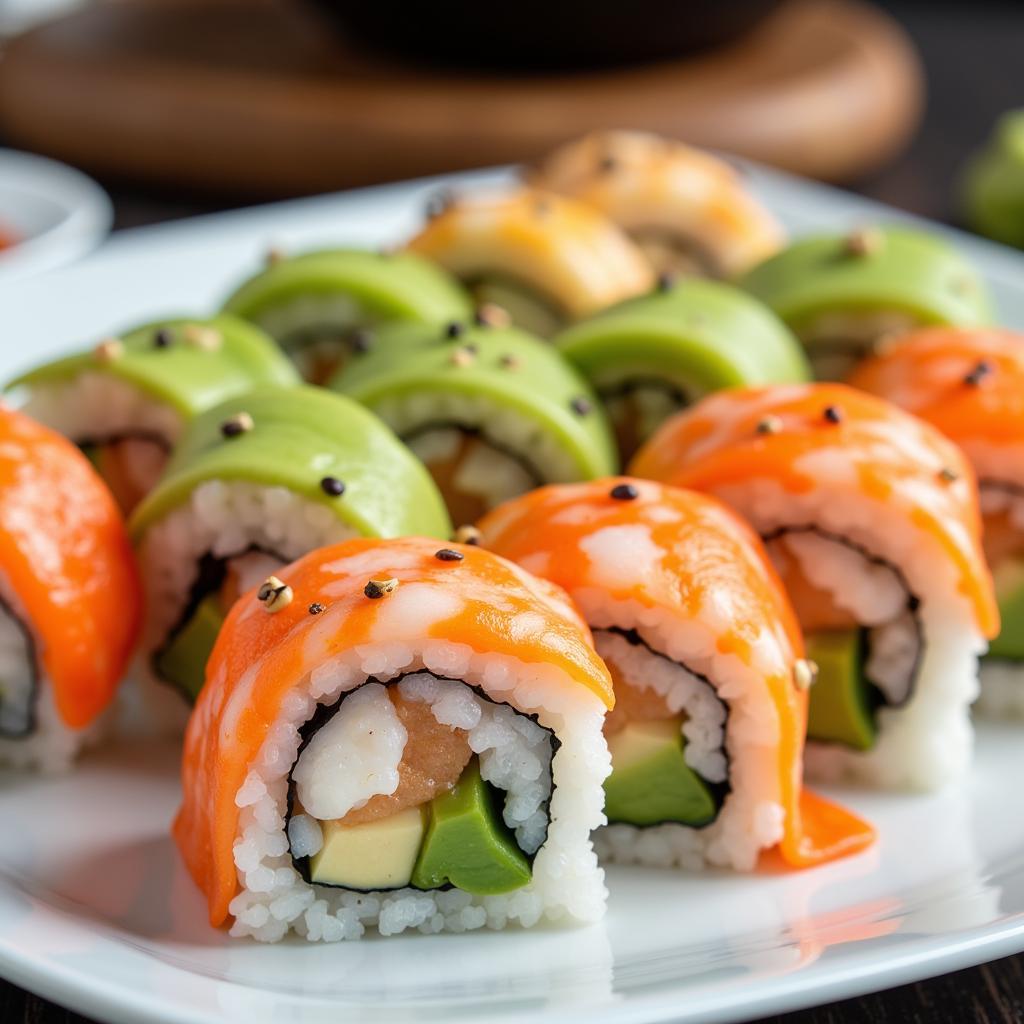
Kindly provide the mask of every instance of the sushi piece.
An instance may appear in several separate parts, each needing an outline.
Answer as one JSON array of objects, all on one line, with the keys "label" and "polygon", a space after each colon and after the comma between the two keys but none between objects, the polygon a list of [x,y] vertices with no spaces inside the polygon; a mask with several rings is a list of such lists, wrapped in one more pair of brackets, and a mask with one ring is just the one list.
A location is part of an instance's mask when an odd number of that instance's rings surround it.
[{"label": "sushi piece", "polygon": [[567,324],[582,319],[618,301],[651,290],[655,278],[644,257],[619,228],[596,210],[572,199],[523,187],[512,191],[449,199],[442,209],[436,211],[420,233],[408,243],[408,249],[440,264],[464,283],[479,305],[496,305],[508,312],[516,325],[542,337],[549,337]]},{"label": "sushi piece", "polygon": [[963,182],[963,198],[967,220],[977,232],[1009,245],[1024,249],[1024,110],[1012,110],[1000,117],[987,144],[969,163]]},{"label": "sushi piece", "polygon": [[801,345],[787,327],[765,306],[738,289],[714,281],[665,278],[654,293],[619,304],[559,334],[554,340],[559,350],[589,380],[603,402],[615,429],[621,458],[628,459],[664,419],[708,393],[728,386],[780,382],[807,381],[811,372]]},{"label": "sushi piece", "polygon": [[160,484],[137,509],[130,522],[146,591],[148,612],[143,647],[150,678],[143,712],[155,725],[182,726],[185,713],[181,696],[191,703],[202,684],[205,663],[226,614],[237,596],[309,550],[353,536],[392,536],[415,533],[448,537],[451,527],[438,492],[423,467],[377,418],[344,397],[310,387],[256,390],[213,409],[194,421],[178,446]]},{"label": "sushi piece", "polygon": [[860,850],[873,840],[873,830],[860,819],[802,790],[802,755],[807,708],[806,672],[799,627],[759,541],[736,515],[713,498],[648,481],[616,478],[538,489],[491,512],[480,524],[482,545],[565,588],[593,630],[595,647],[610,669],[617,703],[604,722],[614,770],[605,785],[607,825],[595,837],[599,855],[615,861],[694,868],[707,864],[753,870],[762,851],[777,846],[789,866],[804,867]]},{"label": "sushi piece", "polygon": [[710,154],[667,138],[644,132],[610,131],[593,133],[551,152],[529,179],[539,188],[570,196],[598,209],[627,232],[645,254],[656,271],[731,279],[775,253],[784,243],[784,232],[776,220],[747,189],[741,173],[728,163]]},{"label": "sushi piece", "polygon": [[279,607],[264,599],[265,587],[245,594],[231,610],[208,666],[207,680],[188,727],[183,763],[183,803],[173,831],[192,876],[205,893],[213,926],[232,918],[231,934],[275,942],[293,930],[312,942],[359,938],[368,927],[388,936],[410,929],[430,933],[552,921],[590,921],[602,916],[606,893],[589,834],[602,820],[602,783],[610,768],[601,723],[614,698],[607,670],[591,647],[589,633],[561,590],[478,548],[406,537],[398,540],[355,539],[314,552],[279,572],[273,592],[290,595]]},{"label": "sushi piece", "polygon": [[411,253],[381,253],[351,249],[340,249],[306,253],[291,257],[271,259],[267,267],[238,287],[225,303],[225,310],[254,323],[272,336],[295,362],[305,380],[321,385],[362,346],[365,330],[393,320],[436,323],[468,317],[473,312],[468,294],[443,269]]},{"label": "sushi piece", "polygon": [[616,465],[614,443],[608,421],[588,383],[549,345],[513,327],[471,326],[455,322],[442,329],[403,324],[375,333],[370,349],[334,378],[330,386],[367,406],[388,423],[430,470],[457,525],[472,523],[492,506],[542,484],[593,478],[614,472]]},{"label": "sushi piece", "polygon": [[968,710],[977,693],[977,659],[998,630],[998,612],[982,550],[978,496],[973,473],[963,454],[933,427],[889,403],[843,385],[818,384],[721,391],[666,422],[632,461],[633,474],[712,493],[744,515],[765,541],[805,631],[807,652],[819,670],[810,694],[808,766],[820,777],[848,776],[890,787],[935,789],[962,776],[969,766],[972,736]]},{"label": "sushi piece", "polygon": [[991,322],[992,310],[986,286],[971,265],[943,238],[905,227],[865,227],[843,235],[826,235],[801,239],[747,273],[738,283],[776,312],[803,342],[819,380],[842,380],[885,336],[921,325],[984,325]]},{"label": "sushi piece", "polygon": [[1024,335],[1002,329],[926,328],[901,336],[882,353],[862,364],[850,383],[893,402],[933,424],[960,447],[970,461],[978,479],[983,523],[983,545],[993,572],[1002,628],[982,662],[980,708],[993,716],[1024,716],[1024,459]]},{"label": "sushi piece", "polygon": [[94,736],[101,717],[111,703],[134,647],[140,623],[140,589],[129,539],[115,501],[84,455],[59,434],[10,409],[0,405],[0,763],[53,771],[65,769],[81,746]]},{"label": "sushi piece", "polygon": [[127,514],[152,489],[187,424],[204,410],[252,388],[266,384],[287,385],[299,382],[296,373],[270,337],[236,317],[223,315],[204,320],[177,319],[154,322],[100,342],[93,350],[44,364],[14,380],[9,387],[25,392],[24,411],[74,441],[90,458]]}]

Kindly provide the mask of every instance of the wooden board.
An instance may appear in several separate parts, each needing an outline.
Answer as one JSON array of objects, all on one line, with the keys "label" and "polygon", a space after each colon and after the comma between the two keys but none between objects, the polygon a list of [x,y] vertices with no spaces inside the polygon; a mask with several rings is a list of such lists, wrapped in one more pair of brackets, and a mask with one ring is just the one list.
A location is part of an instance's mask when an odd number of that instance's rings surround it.
[{"label": "wooden board", "polygon": [[791,0],[742,40],[723,50],[678,62],[564,75],[503,76],[418,69],[350,47],[302,4],[285,0],[134,0],[90,7],[12,40],[0,61],[0,127],[12,143],[44,152],[108,176],[260,196],[319,191],[461,168],[532,159],[560,141],[596,127],[643,127],[810,175],[835,180],[871,169],[905,143],[919,116],[922,94],[919,65],[909,41],[887,15],[857,0]]}]

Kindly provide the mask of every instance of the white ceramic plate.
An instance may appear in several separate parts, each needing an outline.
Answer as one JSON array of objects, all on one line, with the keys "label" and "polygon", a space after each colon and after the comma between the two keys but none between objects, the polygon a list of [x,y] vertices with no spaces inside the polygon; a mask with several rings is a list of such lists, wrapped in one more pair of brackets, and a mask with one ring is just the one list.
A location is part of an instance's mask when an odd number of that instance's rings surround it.
[{"label": "white ceramic plate", "polygon": [[[589,928],[373,939],[337,946],[308,946],[299,940],[269,947],[234,941],[207,927],[203,904],[175,854],[166,829],[179,797],[174,747],[127,745],[91,756],[66,780],[0,777],[0,972],[13,981],[96,1018],[127,1024],[270,1024],[325,1024],[356,1019],[380,1024],[507,1021],[631,1024],[736,1021],[890,986],[1024,949],[1024,829],[1019,780],[1024,777],[1024,742],[1013,728],[989,723],[980,729],[977,767],[959,788],[938,796],[912,797],[845,791],[839,796],[881,826],[879,846],[851,860],[803,873],[689,876],[626,868],[609,870],[610,908],[606,922]],[[174,311],[212,307],[236,279],[255,267],[269,243],[295,248],[340,241],[374,245],[393,241],[414,227],[433,181],[280,205],[121,234],[79,265],[11,288],[0,281],[0,375],[134,321]],[[753,182],[795,232],[898,215],[832,190],[758,170]],[[1005,321],[1024,327],[1024,257],[990,244],[960,239],[993,283]],[[458,178],[456,184],[492,180],[501,173]]]},{"label": "white ceramic plate", "polygon": [[0,149],[0,228],[15,233],[17,245],[0,251],[0,283],[42,272],[71,262],[95,248],[109,231],[112,220],[112,207],[106,193],[93,180],[71,167],[43,157],[7,149]]}]

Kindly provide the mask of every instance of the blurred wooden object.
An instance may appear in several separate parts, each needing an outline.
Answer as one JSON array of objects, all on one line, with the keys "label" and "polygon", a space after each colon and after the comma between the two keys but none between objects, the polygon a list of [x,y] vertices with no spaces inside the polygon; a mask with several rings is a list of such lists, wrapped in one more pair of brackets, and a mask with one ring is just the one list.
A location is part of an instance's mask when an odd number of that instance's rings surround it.
[{"label": "blurred wooden object", "polygon": [[646,128],[825,179],[844,179],[879,165],[905,143],[917,122],[923,94],[915,50],[889,16],[858,0],[791,0],[742,40],[723,50],[677,62],[563,75],[500,76],[421,69],[348,46],[301,4],[282,0],[138,0],[94,6],[30,31],[10,43],[0,61],[0,127],[11,143],[54,155],[103,175],[259,196],[318,191],[468,167],[532,159],[560,141],[597,127]]}]

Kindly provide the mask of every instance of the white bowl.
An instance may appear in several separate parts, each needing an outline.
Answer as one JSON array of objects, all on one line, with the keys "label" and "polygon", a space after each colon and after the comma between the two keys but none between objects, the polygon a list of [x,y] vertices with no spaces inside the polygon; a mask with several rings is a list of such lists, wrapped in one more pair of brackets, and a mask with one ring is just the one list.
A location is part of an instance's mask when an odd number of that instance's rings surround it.
[{"label": "white bowl", "polygon": [[17,241],[11,248],[0,249],[0,282],[37,273],[71,262],[94,248],[109,233],[113,212],[109,198],[96,182],[77,170],[47,158],[8,149],[0,149],[0,227],[14,233]]}]

